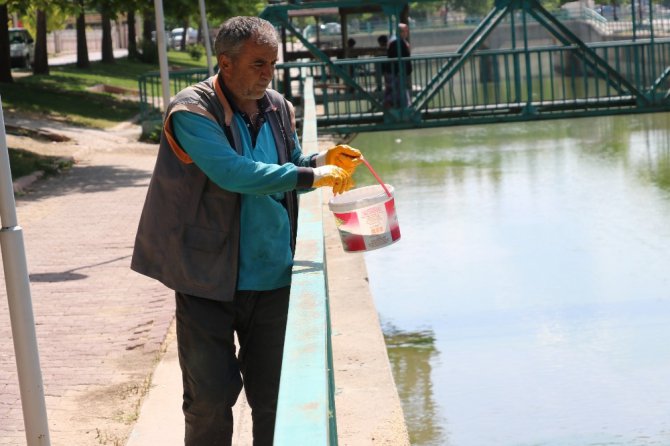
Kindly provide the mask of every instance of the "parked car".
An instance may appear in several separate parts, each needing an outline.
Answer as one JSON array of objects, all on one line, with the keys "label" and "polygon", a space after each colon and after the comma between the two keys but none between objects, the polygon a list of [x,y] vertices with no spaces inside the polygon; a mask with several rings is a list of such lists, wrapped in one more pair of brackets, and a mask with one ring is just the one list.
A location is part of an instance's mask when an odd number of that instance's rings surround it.
[{"label": "parked car", "polygon": [[[334,22],[331,22],[323,24],[319,24],[319,37],[325,36],[340,35],[341,33],[341,24]],[[317,28],[315,24],[310,24],[303,29],[302,34],[307,40],[311,39],[316,38]]]},{"label": "parked car", "polygon": [[34,41],[28,30],[21,28],[10,28],[9,31],[10,53],[11,59],[11,67],[15,67],[30,68],[34,61]]},{"label": "parked car", "polygon": [[339,23],[335,22],[330,22],[323,25],[323,29],[326,35],[340,35],[341,33],[341,26]]},{"label": "parked car", "polygon": [[[177,49],[181,48],[182,39],[184,34],[184,28],[181,27],[172,29],[170,36],[170,44],[173,49]],[[196,29],[189,27],[186,34],[186,45],[194,44],[197,43],[197,39],[198,33]]]},{"label": "parked car", "polygon": [[[316,37],[317,29],[316,25],[311,24],[307,26],[302,30],[302,34],[305,39],[310,40],[315,39]],[[319,35],[322,35],[324,32],[324,25],[320,23],[319,28]]]},{"label": "parked car", "polygon": [[[167,49],[169,49],[171,45],[171,33],[170,31],[166,29],[164,33],[165,43]],[[156,31],[151,31],[151,38],[152,42],[156,43],[157,42]]]}]

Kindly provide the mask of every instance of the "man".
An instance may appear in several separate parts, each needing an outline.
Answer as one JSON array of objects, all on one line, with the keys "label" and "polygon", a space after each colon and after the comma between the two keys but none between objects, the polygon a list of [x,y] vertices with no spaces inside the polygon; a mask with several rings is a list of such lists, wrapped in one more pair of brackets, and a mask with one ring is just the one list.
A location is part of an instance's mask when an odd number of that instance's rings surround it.
[{"label": "man", "polygon": [[[297,190],[328,186],[337,194],[352,188],[351,174],[360,162],[360,151],[347,146],[336,146],[315,156],[302,155],[295,131],[291,105],[275,91],[268,89],[273,76],[278,50],[277,33],[269,22],[255,17],[235,17],[224,22],[214,42],[220,72],[215,76],[181,91],[167,109],[157,160],[138,228],[131,268],[157,280],[175,290],[178,351],[183,380],[183,410],[185,417],[185,445],[190,446],[231,445],[233,425],[232,410],[243,385],[252,411],[254,445],[272,445],[290,286],[297,218]],[[233,337],[236,331],[240,346],[237,356]]]},{"label": "man", "polygon": [[[410,101],[412,64],[407,59],[406,61],[397,63],[390,63],[388,70],[388,82],[386,83],[385,108],[403,108],[408,106]],[[410,57],[409,32],[409,26],[404,23],[399,23],[398,28],[399,38],[393,37],[388,41],[387,58],[396,60],[399,56],[403,58]]]},{"label": "man", "polygon": [[[388,70],[389,72],[388,65],[385,61],[380,63],[376,63],[375,72],[375,76],[377,88],[375,89],[379,92],[383,92],[383,84],[382,80],[386,81]],[[379,35],[377,38],[380,53],[387,55],[388,37],[385,35]]]}]

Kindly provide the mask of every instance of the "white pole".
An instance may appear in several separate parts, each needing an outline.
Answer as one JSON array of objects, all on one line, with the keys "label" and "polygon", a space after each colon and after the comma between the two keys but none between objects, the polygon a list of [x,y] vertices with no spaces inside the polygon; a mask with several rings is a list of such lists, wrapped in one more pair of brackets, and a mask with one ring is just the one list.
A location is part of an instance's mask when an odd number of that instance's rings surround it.
[{"label": "white pole", "polygon": [[206,15],[205,4],[204,0],[199,0],[199,4],[201,17],[202,27],[205,38],[205,44],[209,76],[213,75],[212,57],[211,40]]},{"label": "white pole", "polygon": [[163,111],[166,111],[170,101],[170,94],[169,77],[167,59],[167,52],[166,47],[164,17],[162,0],[154,0],[156,20],[156,38],[158,47],[159,63],[163,97]]},{"label": "white pole", "polygon": [[22,405],[27,446],[50,446],[50,441],[43,384],[39,359],[27,266],[22,233],[22,228],[18,226],[6,137],[2,103],[0,98],[0,246],[2,255],[11,325]]}]

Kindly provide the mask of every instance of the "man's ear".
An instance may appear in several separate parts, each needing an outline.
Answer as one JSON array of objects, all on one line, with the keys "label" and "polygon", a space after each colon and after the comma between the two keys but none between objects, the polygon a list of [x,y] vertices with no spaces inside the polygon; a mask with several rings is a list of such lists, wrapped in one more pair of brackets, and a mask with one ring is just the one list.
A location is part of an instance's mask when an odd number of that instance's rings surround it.
[{"label": "man's ear", "polygon": [[223,54],[222,54],[218,56],[218,60],[219,70],[222,71],[227,70],[232,64],[232,63],[231,59],[227,56]]}]

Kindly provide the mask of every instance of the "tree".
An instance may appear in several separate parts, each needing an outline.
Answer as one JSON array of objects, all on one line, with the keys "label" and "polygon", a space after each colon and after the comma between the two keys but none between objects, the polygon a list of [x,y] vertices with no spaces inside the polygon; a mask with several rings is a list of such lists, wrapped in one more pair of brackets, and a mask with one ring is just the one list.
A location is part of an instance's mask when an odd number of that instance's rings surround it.
[{"label": "tree", "polygon": [[70,5],[68,0],[14,0],[22,12],[25,12],[24,24],[29,30],[34,31],[35,39],[35,51],[33,69],[33,74],[49,74],[47,43],[47,33],[51,30],[58,30],[62,29],[67,17],[66,11]]},{"label": "tree", "polygon": [[450,0],[448,1],[450,9],[462,9],[466,14],[471,15],[481,16],[486,14],[492,9],[493,5],[493,0]]},{"label": "tree", "polygon": [[113,50],[113,43],[111,31],[111,20],[113,13],[115,14],[113,7],[112,1],[108,0],[102,0],[99,4],[99,8],[101,15],[102,37],[101,49],[102,51],[102,62],[105,63],[111,64],[115,62]]},{"label": "tree", "polygon": [[5,83],[13,83],[13,78],[11,72],[11,61],[8,24],[8,8],[6,4],[2,4],[0,7],[0,82]]},{"label": "tree", "polygon": [[48,56],[47,47],[47,12],[43,9],[37,9],[36,14],[36,33],[34,57],[33,74],[49,74]]},{"label": "tree", "polygon": [[85,9],[85,0],[77,0],[78,6],[78,10],[76,22],[77,53],[77,59],[76,66],[79,68],[89,68],[90,64],[88,52],[86,32]]},{"label": "tree", "polygon": [[136,27],[135,16],[135,9],[131,6],[127,11],[127,17],[128,57],[131,59],[136,59],[138,56],[138,52],[136,39],[137,39],[135,27]]}]

